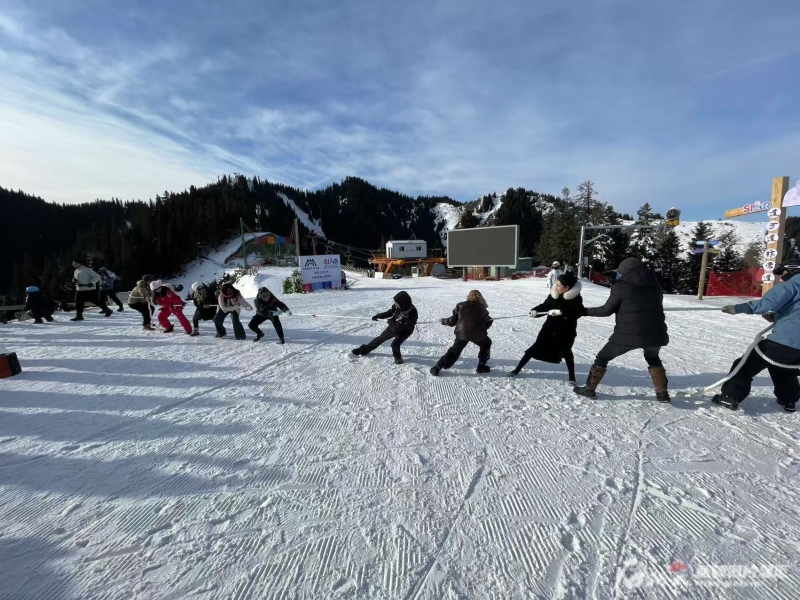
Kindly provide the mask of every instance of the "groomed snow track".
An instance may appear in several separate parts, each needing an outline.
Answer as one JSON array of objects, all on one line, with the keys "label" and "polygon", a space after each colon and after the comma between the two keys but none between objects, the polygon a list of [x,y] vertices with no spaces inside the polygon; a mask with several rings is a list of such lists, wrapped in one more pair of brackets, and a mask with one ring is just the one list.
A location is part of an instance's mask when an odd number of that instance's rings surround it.
[{"label": "groomed snow track", "polygon": [[[494,342],[491,376],[475,375],[475,348],[468,349],[455,369],[432,379],[427,371],[451,341],[452,329],[424,324],[405,346],[406,365],[394,366],[388,346],[360,359],[347,353],[380,331],[380,323],[307,317],[284,317],[287,345],[277,346],[268,323],[261,343],[214,340],[211,322],[203,322],[201,338],[141,332],[136,314],[129,310],[106,319],[90,313],[84,323],[14,324],[0,327],[0,344],[18,352],[25,373],[0,383],[0,596],[11,598],[632,598],[795,598],[800,584],[800,427],[798,417],[780,412],[763,377],[737,414],[703,401],[677,398],[668,407],[652,401],[648,374],[639,353],[613,362],[595,403],[572,395],[564,367],[532,362],[517,380],[504,377],[537,334],[541,319],[499,320],[490,332]],[[493,316],[520,314],[541,301],[547,292],[541,281],[467,283],[431,279],[388,281],[362,279],[354,290],[283,298],[296,313],[368,316],[388,308],[396,290],[408,289],[426,322],[446,315],[474,284],[485,294]],[[668,314],[672,342],[663,354],[672,389],[695,388],[715,382],[763,325],[763,320],[704,312]],[[581,376],[612,330],[613,320],[583,319],[575,356]],[[786,566],[777,578],[735,582],[701,576],[717,565]],[[608,290],[589,286],[584,295],[587,306],[603,303]],[[670,297],[668,306],[691,306],[689,299]],[[690,567],[681,573],[668,571],[676,560]]]}]

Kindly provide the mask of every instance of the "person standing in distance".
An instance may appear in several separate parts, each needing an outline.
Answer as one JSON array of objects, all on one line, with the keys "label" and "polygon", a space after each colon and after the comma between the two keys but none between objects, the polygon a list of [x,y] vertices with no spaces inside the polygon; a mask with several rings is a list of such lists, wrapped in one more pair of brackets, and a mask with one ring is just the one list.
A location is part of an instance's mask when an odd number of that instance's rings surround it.
[{"label": "person standing in distance", "polygon": [[565,271],[562,269],[559,261],[554,261],[551,266],[551,270],[549,271],[547,276],[548,290],[552,290],[556,282],[560,276],[564,274]]}]

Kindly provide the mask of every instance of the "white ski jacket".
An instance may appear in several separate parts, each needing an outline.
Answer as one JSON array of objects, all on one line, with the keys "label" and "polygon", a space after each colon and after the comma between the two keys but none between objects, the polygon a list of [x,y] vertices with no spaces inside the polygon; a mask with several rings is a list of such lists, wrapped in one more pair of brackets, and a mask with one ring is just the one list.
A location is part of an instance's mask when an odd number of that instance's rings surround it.
[{"label": "white ski jacket", "polygon": [[558,277],[564,274],[564,270],[560,269],[551,269],[547,276],[548,282],[548,289],[552,289]]},{"label": "white ski jacket", "polygon": [[84,265],[74,271],[74,277],[78,290],[84,291],[87,290],[94,289],[96,285],[100,280],[100,276],[90,268]]}]

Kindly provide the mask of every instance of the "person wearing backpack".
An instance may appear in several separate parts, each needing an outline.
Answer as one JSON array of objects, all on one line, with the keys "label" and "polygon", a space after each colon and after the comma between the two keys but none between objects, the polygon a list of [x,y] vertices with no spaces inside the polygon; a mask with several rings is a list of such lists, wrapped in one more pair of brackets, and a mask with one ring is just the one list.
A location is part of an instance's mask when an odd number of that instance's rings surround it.
[{"label": "person wearing backpack", "polygon": [[196,308],[192,318],[193,329],[191,335],[196,336],[200,335],[199,325],[201,321],[213,320],[217,310],[217,299],[214,294],[213,287],[201,282],[196,282],[191,285],[192,293],[187,298],[187,300],[192,300]]}]

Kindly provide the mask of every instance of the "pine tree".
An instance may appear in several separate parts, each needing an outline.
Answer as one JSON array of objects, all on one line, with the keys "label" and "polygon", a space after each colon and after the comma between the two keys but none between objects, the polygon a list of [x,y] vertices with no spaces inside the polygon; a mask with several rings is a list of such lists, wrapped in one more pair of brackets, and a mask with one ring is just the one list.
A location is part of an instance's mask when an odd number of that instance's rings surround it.
[{"label": "pine tree", "polygon": [[[633,230],[630,243],[628,250],[628,255],[639,257],[647,268],[652,268],[656,266],[658,261],[658,248],[657,233],[655,228],[651,229],[641,229]],[[649,203],[645,203],[637,212],[636,225],[655,225],[656,219]]]},{"label": "pine tree", "polygon": [[659,240],[657,254],[654,261],[654,265],[665,293],[680,293],[684,290],[682,285],[687,277],[686,260],[681,256],[682,252],[680,240],[674,230],[670,228],[667,232],[662,235]]},{"label": "pine tree", "polygon": [[746,268],[753,268],[761,265],[764,253],[764,243],[760,241],[752,241],[747,247],[743,256],[743,261]]}]

